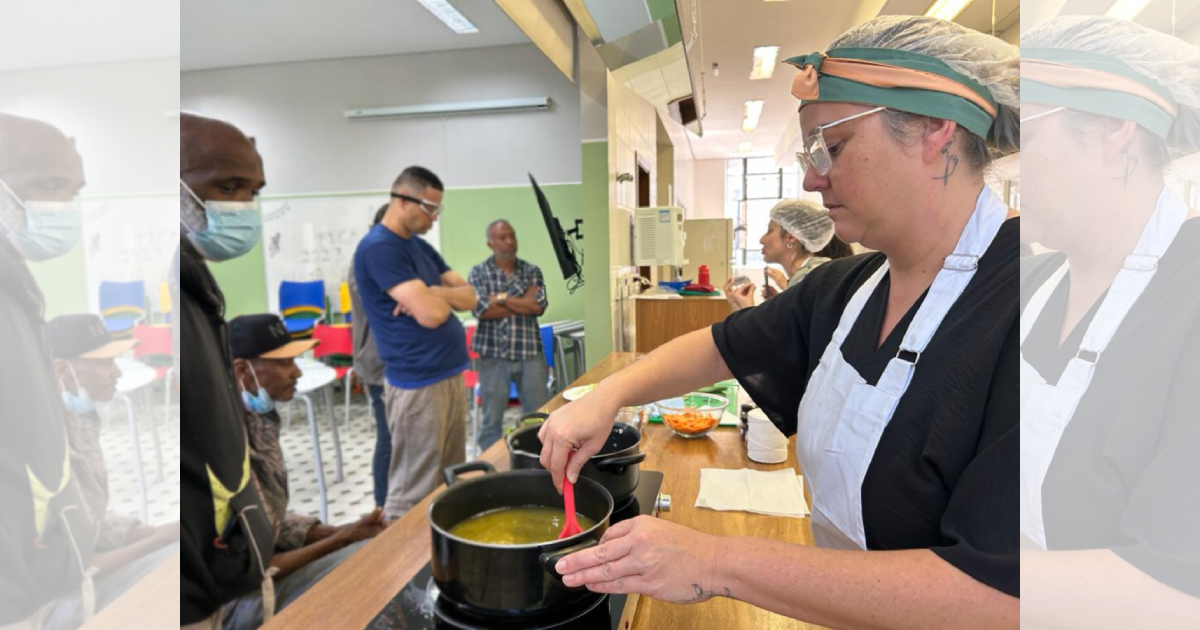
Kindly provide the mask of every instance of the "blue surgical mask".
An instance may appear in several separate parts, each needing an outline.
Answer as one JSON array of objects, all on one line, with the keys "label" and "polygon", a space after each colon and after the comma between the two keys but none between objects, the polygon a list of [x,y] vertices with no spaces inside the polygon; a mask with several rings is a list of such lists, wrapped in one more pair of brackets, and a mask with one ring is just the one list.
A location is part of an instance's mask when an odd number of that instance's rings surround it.
[{"label": "blue surgical mask", "polygon": [[[192,207],[181,208],[181,222],[187,232],[186,236],[206,260],[217,262],[224,261],[239,257],[249,252],[261,238],[262,222],[258,202],[203,201],[181,180],[181,184],[186,194],[181,197],[181,203]],[[200,216],[201,208],[206,219],[206,226],[202,231],[187,218]]]},{"label": "blue surgical mask", "polygon": [[69,362],[66,363],[71,373],[76,385],[77,394],[72,394],[63,386],[61,393],[62,399],[67,410],[79,415],[87,414],[93,411],[95,407],[94,402],[87,390],[80,384],[73,368]]},{"label": "blue surgical mask", "polygon": [[274,409],[275,403],[266,390],[259,382],[255,371],[252,365],[249,365],[251,373],[258,391],[258,395],[252,395],[243,388],[241,392],[244,405],[247,410],[260,415],[268,413]]},{"label": "blue surgical mask", "polygon": [[4,213],[0,211],[0,223],[5,229],[10,240],[24,258],[29,261],[43,261],[59,257],[70,251],[79,240],[82,220],[80,206],[77,200],[67,202],[23,201],[0,179],[0,194],[10,199],[23,209],[27,224],[23,230],[16,230],[3,220]]}]

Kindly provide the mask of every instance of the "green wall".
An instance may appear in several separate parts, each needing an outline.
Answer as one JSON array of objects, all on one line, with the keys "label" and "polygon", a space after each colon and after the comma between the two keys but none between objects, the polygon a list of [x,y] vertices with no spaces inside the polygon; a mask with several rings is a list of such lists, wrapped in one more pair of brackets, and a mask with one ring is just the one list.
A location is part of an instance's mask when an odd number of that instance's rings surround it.
[{"label": "green wall", "polygon": [[585,228],[585,276],[587,282],[582,290],[589,307],[584,316],[586,339],[586,352],[589,369],[612,352],[612,312],[609,282],[609,193],[608,142],[587,142],[582,144],[582,212]]},{"label": "green wall", "polygon": [[[440,218],[441,251],[448,264],[466,278],[472,267],[491,255],[486,243],[486,226],[495,219],[505,218],[513,225],[518,237],[520,258],[540,267],[545,277],[550,305],[541,321],[583,320],[585,294],[596,287],[590,284],[572,294],[568,293],[531,187],[508,187],[448,190],[445,197],[446,212]],[[226,298],[226,317],[231,318],[244,314],[267,312],[268,308],[263,252],[261,242],[247,255],[222,263],[209,264]],[[41,263],[31,263],[30,267],[46,298],[48,319],[61,314],[86,312],[88,308],[84,275],[83,246],[79,244],[65,256]],[[579,183],[542,186],[555,215],[567,230],[573,227],[575,218],[584,218],[582,187]],[[600,237],[599,230],[604,229],[601,251],[607,259],[607,223],[603,215],[584,224],[583,232],[586,237]],[[598,286],[606,287],[602,279]]]},{"label": "green wall", "polygon": [[[513,226],[518,238],[519,257],[541,268],[546,279],[549,307],[542,322],[584,318],[584,288],[572,295],[568,293],[531,187],[530,186],[447,190],[444,201],[446,209],[440,218],[440,250],[447,263],[466,278],[472,268],[492,255],[486,244],[486,227],[493,220],[505,217]],[[228,319],[242,314],[266,312],[268,306],[263,255],[260,243],[248,255],[223,263],[209,263],[226,297]],[[582,218],[580,184],[560,184],[542,186],[556,216],[567,230],[573,227],[575,218]]]},{"label": "green wall", "polygon": [[218,263],[208,263],[213,274],[226,299],[226,318],[231,319],[240,315],[265,313],[269,310],[266,290],[265,267],[261,239],[248,254],[229,261]]},{"label": "green wall", "polygon": [[83,271],[84,267],[83,244],[81,240],[71,251],[61,257],[42,262],[27,263],[44,296],[46,303],[46,321],[63,314],[72,314],[88,312],[87,288]]}]

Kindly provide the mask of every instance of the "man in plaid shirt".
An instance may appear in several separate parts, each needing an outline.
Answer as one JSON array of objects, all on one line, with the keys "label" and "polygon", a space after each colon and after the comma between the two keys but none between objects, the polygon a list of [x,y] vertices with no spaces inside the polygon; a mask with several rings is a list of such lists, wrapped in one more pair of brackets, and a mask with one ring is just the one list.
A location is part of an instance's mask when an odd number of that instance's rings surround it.
[{"label": "man in plaid shirt", "polygon": [[479,383],[483,408],[483,420],[477,442],[483,451],[502,437],[502,419],[509,399],[510,383],[515,383],[522,408],[525,413],[535,411],[548,401],[548,371],[537,317],[543,314],[548,304],[542,272],[538,267],[517,258],[517,238],[511,225],[506,220],[496,220],[487,227],[487,242],[494,255],[472,269],[468,281],[481,298],[473,313],[479,322],[472,344],[472,350],[479,354]]}]

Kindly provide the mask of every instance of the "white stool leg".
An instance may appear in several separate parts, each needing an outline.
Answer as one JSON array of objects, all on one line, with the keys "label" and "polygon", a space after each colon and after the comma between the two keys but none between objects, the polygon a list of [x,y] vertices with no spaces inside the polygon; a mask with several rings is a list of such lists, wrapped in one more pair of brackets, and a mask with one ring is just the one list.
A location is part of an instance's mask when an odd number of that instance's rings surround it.
[{"label": "white stool leg", "polygon": [[307,394],[297,394],[296,398],[303,400],[307,409],[312,447],[319,495],[319,509],[322,523],[329,523],[328,512],[327,491],[318,432],[312,401]]},{"label": "white stool leg", "polygon": [[134,415],[132,402],[126,394],[119,394],[113,398],[121,400],[125,403],[133,448],[137,479],[139,488],[141,509],[140,511],[143,524],[149,524],[148,511],[148,496],[144,471],[141,455],[139,433]]},{"label": "white stool leg", "polygon": [[354,372],[352,368],[346,372],[344,379],[344,423],[348,428],[350,425],[350,413],[351,391],[353,383],[353,376]]},{"label": "white stool leg", "polygon": [[170,427],[171,409],[171,396],[173,381],[173,367],[168,369],[165,375],[164,386],[164,426]]},{"label": "white stool leg", "polygon": [[332,384],[322,388],[331,425],[335,451],[335,483],[339,483],[344,480],[343,469],[342,450],[340,444],[340,439],[336,420],[333,409],[332,394]]},{"label": "white stool leg", "polygon": [[156,471],[155,483],[162,483],[164,480],[162,448],[158,428],[150,398],[149,388],[146,388],[146,392],[147,406],[149,411],[148,416],[155,451]]}]

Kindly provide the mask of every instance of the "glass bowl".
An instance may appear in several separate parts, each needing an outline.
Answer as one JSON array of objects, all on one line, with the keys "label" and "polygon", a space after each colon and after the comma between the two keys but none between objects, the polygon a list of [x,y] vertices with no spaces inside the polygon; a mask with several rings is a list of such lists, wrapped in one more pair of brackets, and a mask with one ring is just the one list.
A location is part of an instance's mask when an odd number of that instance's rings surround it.
[{"label": "glass bowl", "polygon": [[705,436],[718,426],[721,418],[728,405],[728,400],[723,397],[711,394],[692,393],[684,396],[665,400],[655,403],[661,415],[664,425],[672,429],[675,434],[685,438],[697,438]]}]

